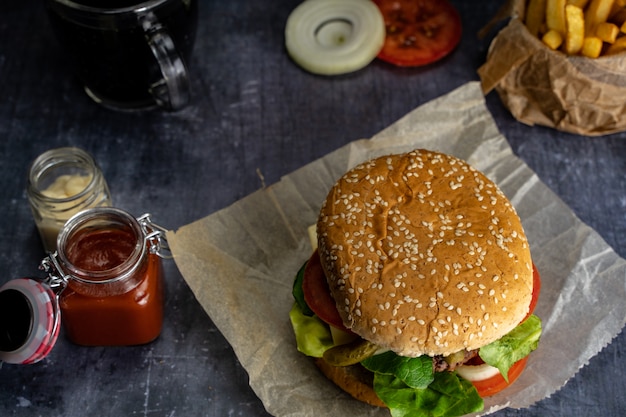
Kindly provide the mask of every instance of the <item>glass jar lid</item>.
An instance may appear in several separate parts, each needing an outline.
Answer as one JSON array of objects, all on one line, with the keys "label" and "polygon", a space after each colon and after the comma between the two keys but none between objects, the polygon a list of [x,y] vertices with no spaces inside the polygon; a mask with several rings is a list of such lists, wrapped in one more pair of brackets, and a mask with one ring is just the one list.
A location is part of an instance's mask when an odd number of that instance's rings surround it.
[{"label": "glass jar lid", "polygon": [[29,364],[37,362],[47,356],[57,340],[59,329],[60,314],[57,297],[48,285],[31,278],[19,278],[9,281],[0,287],[0,361],[15,364]]}]

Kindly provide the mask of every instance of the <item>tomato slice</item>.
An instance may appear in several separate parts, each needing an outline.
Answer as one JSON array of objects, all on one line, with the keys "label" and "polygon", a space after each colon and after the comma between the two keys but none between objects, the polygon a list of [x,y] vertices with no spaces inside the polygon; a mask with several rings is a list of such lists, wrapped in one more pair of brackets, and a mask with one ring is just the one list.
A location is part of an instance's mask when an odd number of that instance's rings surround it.
[{"label": "tomato slice", "polygon": [[378,56],[381,60],[400,66],[408,67],[425,65],[436,61],[448,55],[460,42],[462,31],[461,17],[455,7],[446,0],[373,0],[380,10],[384,18],[386,29],[386,37],[384,45]]},{"label": "tomato slice", "polygon": [[541,280],[539,272],[534,263],[533,264],[533,289],[532,296],[530,304],[529,311],[524,320],[533,314],[537,304],[540,292],[541,286]]},{"label": "tomato slice", "polygon": [[508,384],[507,382],[500,373],[497,374],[490,378],[477,381],[472,381],[472,383],[477,390],[478,394],[483,398],[494,395],[511,385],[521,374],[525,367],[529,357],[526,357],[512,365],[508,373]]},{"label": "tomato slice", "polygon": [[319,257],[318,251],[314,251],[305,268],[302,285],[303,292],[305,301],[312,311],[323,321],[337,328],[346,332],[351,332],[344,325],[337,309],[334,299],[331,294]]}]

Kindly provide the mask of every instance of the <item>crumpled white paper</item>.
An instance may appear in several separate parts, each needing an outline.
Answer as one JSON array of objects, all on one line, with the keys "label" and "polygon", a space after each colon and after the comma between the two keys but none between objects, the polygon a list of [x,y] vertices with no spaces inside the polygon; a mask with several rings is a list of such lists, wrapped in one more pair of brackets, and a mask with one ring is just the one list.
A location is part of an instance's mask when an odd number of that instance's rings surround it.
[{"label": "crumpled white paper", "polygon": [[177,265],[188,284],[207,313],[232,346],[239,360],[249,374],[251,386],[270,413],[276,416],[389,416],[388,410],[374,408],[358,402],[342,392],[318,372],[310,359],[297,352],[288,314],[293,302],[291,292],[294,275],[311,252],[306,228],[315,222],[322,202],[333,183],[346,171],[358,163],[376,156],[424,148],[448,153],[464,159],[495,181],[516,207],[527,233],[534,261],[542,275],[542,291],[535,314],[543,319],[543,335],[538,349],[531,355],[526,371],[510,388],[486,400],[483,415],[505,407],[523,408],[549,396],[557,390],[620,332],[626,322],[626,261],[618,256],[595,231],[582,222],[536,175],[526,164],[514,155],[506,140],[499,132],[486,107],[479,83],[472,82],[413,111],[369,140],[357,140],[286,176],[274,185],[258,191],[222,210],[166,234]]}]

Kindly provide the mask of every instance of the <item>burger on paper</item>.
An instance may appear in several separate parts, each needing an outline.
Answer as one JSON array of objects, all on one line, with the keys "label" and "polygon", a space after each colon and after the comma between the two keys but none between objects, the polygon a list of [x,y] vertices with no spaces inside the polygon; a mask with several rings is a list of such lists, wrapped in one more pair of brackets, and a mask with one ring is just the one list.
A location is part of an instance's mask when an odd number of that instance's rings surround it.
[{"label": "burger on paper", "polygon": [[465,162],[452,156],[427,150],[416,150],[409,153],[379,157],[361,164],[347,172],[331,189],[320,211],[315,234],[315,251],[297,274],[293,291],[295,302],[290,314],[299,351],[312,358],[325,376],[356,399],[378,407],[388,408],[392,416],[458,416],[483,410],[483,398],[507,388],[522,372],[530,353],[537,348],[541,333],[541,320],[532,314],[539,294],[540,280],[531,258],[529,245],[520,220],[512,204],[492,181]]}]

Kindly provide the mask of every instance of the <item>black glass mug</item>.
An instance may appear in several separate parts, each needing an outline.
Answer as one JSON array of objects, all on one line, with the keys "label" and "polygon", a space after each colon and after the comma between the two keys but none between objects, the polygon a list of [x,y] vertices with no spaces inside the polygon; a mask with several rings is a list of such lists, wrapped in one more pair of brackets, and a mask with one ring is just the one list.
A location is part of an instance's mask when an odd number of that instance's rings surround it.
[{"label": "black glass mug", "polygon": [[197,22],[198,0],[45,0],[50,20],[61,47],[65,51],[76,73],[82,82],[87,93],[93,100],[107,107],[122,110],[144,109],[158,106],[170,110],[177,110],[186,106],[191,98],[187,65],[194,44]]}]

